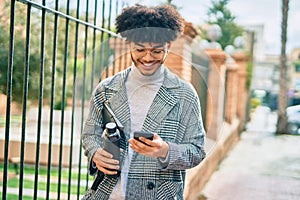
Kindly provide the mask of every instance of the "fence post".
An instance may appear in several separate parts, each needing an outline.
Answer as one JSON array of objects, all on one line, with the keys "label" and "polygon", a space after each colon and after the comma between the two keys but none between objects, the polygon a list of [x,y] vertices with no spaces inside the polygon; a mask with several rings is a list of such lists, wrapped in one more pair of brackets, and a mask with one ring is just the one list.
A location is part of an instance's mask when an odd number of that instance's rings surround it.
[{"label": "fence post", "polygon": [[227,72],[226,89],[226,96],[225,115],[225,119],[228,123],[232,123],[232,122],[236,117],[237,112],[238,94],[238,85],[239,87],[238,80],[238,66],[234,61],[232,62],[227,62],[226,65]]},{"label": "fence post", "polygon": [[240,121],[240,130],[244,130],[245,129],[246,119],[246,114],[247,94],[246,82],[247,76],[247,66],[248,56],[243,53],[236,53],[232,55],[233,58],[236,62],[239,67],[238,68],[238,93],[239,97],[237,103],[237,115]]},{"label": "fence post", "polygon": [[171,48],[166,59],[165,64],[172,72],[176,74],[181,78],[189,82],[191,82],[192,76],[192,69],[191,65],[192,61],[191,45],[192,39],[189,37],[184,35],[179,38],[174,42],[172,43]]},{"label": "fence post", "polygon": [[217,140],[219,135],[221,126],[222,126],[224,113],[224,98],[225,88],[224,83],[226,68],[224,64],[226,59],[226,54],[222,50],[218,49],[206,49],[205,51],[211,60],[209,67],[208,84],[207,107],[206,121],[207,133],[207,137],[212,139]]}]

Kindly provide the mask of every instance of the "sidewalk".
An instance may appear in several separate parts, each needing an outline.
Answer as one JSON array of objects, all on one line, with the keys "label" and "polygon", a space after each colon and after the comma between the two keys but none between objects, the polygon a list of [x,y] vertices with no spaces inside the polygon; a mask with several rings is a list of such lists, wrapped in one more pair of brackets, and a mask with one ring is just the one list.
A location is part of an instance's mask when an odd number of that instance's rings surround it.
[{"label": "sidewalk", "polygon": [[284,135],[276,136],[274,135],[276,120],[276,113],[272,113],[265,107],[260,107],[253,113],[252,120],[247,125],[247,131],[242,133],[240,142],[228,153],[228,157],[224,159],[217,170],[210,179],[201,193],[205,197],[209,200],[293,200],[300,199],[300,136],[292,135]]}]

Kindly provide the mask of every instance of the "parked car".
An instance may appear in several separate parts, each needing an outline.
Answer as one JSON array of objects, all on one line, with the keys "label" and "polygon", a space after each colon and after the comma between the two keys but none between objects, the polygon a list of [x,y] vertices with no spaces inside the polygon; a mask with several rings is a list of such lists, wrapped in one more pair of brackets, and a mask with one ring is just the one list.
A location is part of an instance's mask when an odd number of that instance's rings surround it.
[{"label": "parked car", "polygon": [[288,120],[288,130],[290,134],[300,134],[300,105],[294,105],[296,106],[292,106],[288,107],[286,111]]}]

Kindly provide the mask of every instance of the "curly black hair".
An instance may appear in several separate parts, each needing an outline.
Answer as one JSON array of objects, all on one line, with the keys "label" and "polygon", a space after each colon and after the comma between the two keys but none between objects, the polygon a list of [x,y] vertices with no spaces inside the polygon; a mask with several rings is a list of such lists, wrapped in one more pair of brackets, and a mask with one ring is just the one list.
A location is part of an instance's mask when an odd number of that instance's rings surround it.
[{"label": "curly black hair", "polygon": [[164,43],[176,40],[177,37],[182,33],[184,25],[183,21],[184,21],[180,14],[179,14],[175,8],[169,5],[163,5],[152,7],[148,7],[138,4],[130,7],[124,8],[122,12],[116,19],[116,32],[121,34],[121,36],[125,38],[129,41],[137,42]]}]

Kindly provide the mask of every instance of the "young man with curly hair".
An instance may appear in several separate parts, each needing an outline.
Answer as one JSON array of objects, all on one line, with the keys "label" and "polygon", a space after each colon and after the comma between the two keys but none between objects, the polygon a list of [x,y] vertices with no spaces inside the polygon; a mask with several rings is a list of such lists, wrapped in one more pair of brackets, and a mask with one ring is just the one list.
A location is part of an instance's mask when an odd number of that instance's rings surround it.
[{"label": "young man with curly hair", "polygon": [[[126,40],[130,50],[132,65],[125,70],[102,81],[96,88],[91,98],[89,116],[85,123],[82,139],[83,147],[90,162],[90,173],[95,174],[97,170],[101,171],[104,175],[103,179],[94,191],[90,190],[85,194],[84,199],[107,199],[114,200],[127,199],[150,200],[164,200],[176,199],[183,200],[184,183],[185,179],[185,170],[197,166],[205,157],[204,145],[205,133],[202,122],[199,99],[193,87],[188,83],[180,79],[167,68],[164,63],[172,42],[183,32],[183,19],[173,7],[166,5],[154,7],[148,7],[140,5],[125,8],[116,19],[116,31]],[[122,148],[120,161],[113,159],[111,154],[103,149],[102,140],[102,119],[101,112],[103,108],[102,102],[104,97],[115,114],[124,126],[124,134],[121,141]],[[133,131],[154,132],[153,140],[140,137],[140,141],[133,138]],[[113,179],[110,175],[117,174],[118,170],[122,171],[119,176]]]}]

